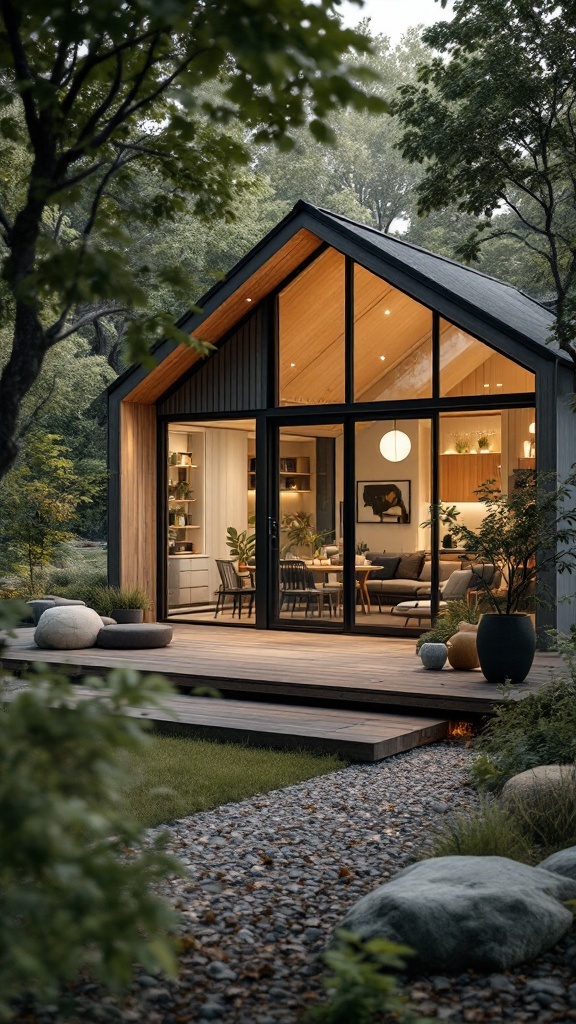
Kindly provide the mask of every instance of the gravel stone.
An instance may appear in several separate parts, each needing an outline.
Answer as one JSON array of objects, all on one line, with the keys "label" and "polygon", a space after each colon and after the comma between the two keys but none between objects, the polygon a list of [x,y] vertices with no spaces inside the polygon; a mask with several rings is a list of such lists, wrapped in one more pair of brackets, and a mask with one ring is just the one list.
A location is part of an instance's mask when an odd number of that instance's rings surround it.
[{"label": "gravel stone", "polygon": [[[186,950],[180,954],[180,974],[175,982],[141,972],[127,993],[105,1006],[102,987],[79,982],[52,1016],[39,1008],[35,1016],[23,1001],[13,1024],[81,1024],[112,1019],[112,1006],[127,1024],[137,1020],[150,1024],[193,1024],[197,1021],[215,1021],[219,1024],[298,1024],[306,1008],[323,1000],[321,951],[351,905],[413,860],[427,843],[442,811],[432,807],[433,801],[456,813],[472,809],[478,801],[473,788],[461,784],[474,753],[462,746],[447,742],[419,748],[374,765],[354,765],[309,781],[170,822],[170,826],[149,831],[151,840],[167,830],[172,851],[189,870],[187,877],[168,879],[157,887],[159,894],[177,906]],[[468,971],[456,977],[401,975],[400,986],[407,997],[414,988],[422,994],[415,1004],[420,1015],[455,1023],[568,1024],[576,1019],[576,937],[572,934],[532,964],[524,964],[504,974],[480,975]],[[160,989],[170,995],[155,1002],[153,992]],[[557,983],[554,988],[542,986],[543,979]],[[544,1007],[536,995],[550,999]],[[531,980],[541,987],[529,990]]]}]

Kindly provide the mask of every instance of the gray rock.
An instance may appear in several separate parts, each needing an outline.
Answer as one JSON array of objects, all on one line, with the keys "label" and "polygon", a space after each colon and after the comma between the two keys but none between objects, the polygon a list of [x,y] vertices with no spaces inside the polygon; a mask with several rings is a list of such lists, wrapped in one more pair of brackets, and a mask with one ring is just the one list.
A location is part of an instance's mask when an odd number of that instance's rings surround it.
[{"label": "gray rock", "polygon": [[81,606],[59,606],[49,608],[42,613],[34,634],[34,640],[38,647],[45,649],[68,650],[89,648],[94,646],[98,634],[102,628],[102,621],[99,615],[92,609]]},{"label": "gray rock", "polygon": [[573,917],[561,901],[576,898],[576,881],[500,857],[451,856],[423,861],[404,869],[390,881],[361,899],[344,918],[342,927],[365,938],[380,936],[414,947],[417,963],[429,970],[453,975],[470,968],[483,971],[499,971],[535,958],[558,942],[571,928]]},{"label": "gray rock", "polygon": [[237,973],[230,969],[227,965],[220,961],[212,961],[206,968],[206,973],[212,978],[216,980],[229,981],[234,981],[237,977]]},{"label": "gray rock", "polygon": [[512,810],[519,805],[525,808],[544,808],[565,800],[566,791],[570,789],[574,795],[576,788],[576,778],[574,767],[570,765],[543,765],[522,772],[508,780],[502,790],[501,801],[506,808]]},{"label": "gray rock", "polygon": [[540,868],[576,880],[576,845],[557,852],[548,857],[537,866]]}]

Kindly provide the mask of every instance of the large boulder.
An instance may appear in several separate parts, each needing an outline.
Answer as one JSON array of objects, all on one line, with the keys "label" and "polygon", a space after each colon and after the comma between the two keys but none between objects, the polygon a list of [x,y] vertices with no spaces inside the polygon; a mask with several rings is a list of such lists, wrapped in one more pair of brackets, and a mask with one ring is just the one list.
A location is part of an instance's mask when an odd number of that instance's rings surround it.
[{"label": "large boulder", "polygon": [[539,864],[538,867],[567,877],[576,881],[576,845],[554,853]]},{"label": "large boulder", "polygon": [[567,791],[576,797],[576,772],[573,765],[544,765],[529,769],[509,779],[503,788],[501,798],[503,804],[509,811],[519,807],[525,810],[535,809],[542,810],[562,806],[565,802]]},{"label": "large boulder", "polygon": [[49,608],[43,612],[35,631],[34,639],[37,646],[44,649],[67,650],[88,648],[94,646],[99,632],[102,628],[102,620],[95,610],[82,606],[62,606]]},{"label": "large boulder", "polygon": [[561,901],[576,898],[576,881],[540,868],[535,868],[501,857],[450,856],[430,859],[403,869],[391,880],[361,899],[346,915],[341,927],[366,939],[380,936],[416,949],[416,964],[432,972],[456,974],[470,968],[486,972],[499,971],[533,959],[557,943],[572,928],[573,916]]}]

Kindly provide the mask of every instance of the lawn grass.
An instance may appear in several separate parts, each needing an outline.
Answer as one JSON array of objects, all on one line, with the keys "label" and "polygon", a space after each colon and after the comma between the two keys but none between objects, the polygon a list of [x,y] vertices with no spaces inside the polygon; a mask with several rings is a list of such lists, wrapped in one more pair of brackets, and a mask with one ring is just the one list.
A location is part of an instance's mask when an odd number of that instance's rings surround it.
[{"label": "lawn grass", "polygon": [[150,827],[224,804],[294,784],[344,767],[343,759],[330,755],[323,756],[303,751],[282,751],[252,748],[247,746],[163,735],[154,735],[145,751],[130,756],[127,762],[126,787],[123,797],[125,814],[143,826]]}]

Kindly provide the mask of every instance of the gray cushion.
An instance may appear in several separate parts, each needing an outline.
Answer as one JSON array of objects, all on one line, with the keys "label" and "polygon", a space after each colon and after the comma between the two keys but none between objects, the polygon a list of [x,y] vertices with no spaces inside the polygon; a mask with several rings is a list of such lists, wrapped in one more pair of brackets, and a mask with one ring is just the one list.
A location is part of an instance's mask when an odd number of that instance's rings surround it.
[{"label": "gray cushion", "polygon": [[34,599],[27,602],[27,603],[31,610],[33,618],[34,625],[38,625],[40,618],[44,611],[55,606],[54,600],[50,598],[46,598],[44,599]]},{"label": "gray cushion", "polygon": [[55,595],[48,595],[48,599],[53,601],[56,607],[63,606],[85,606],[85,602],[81,600],[67,599],[69,598],[62,597]]},{"label": "gray cushion", "polygon": [[[450,576],[455,570],[457,563],[445,561],[440,561],[438,567],[440,582],[448,580]],[[431,583],[431,573],[432,565],[431,561],[426,561],[421,571],[419,578],[419,583]]]},{"label": "gray cushion", "polygon": [[402,595],[407,596],[416,596],[419,586],[418,581],[393,579],[387,580],[371,580],[369,576],[367,583],[368,592],[377,592],[389,595],[395,599],[402,600]]},{"label": "gray cushion", "polygon": [[372,571],[369,578],[373,580],[387,580],[393,577],[400,561],[398,556],[377,555],[373,559],[369,559],[373,565],[382,567]]},{"label": "gray cushion", "polygon": [[172,641],[173,631],[171,625],[159,623],[141,623],[139,624],[121,624],[104,626],[97,635],[96,646],[108,649],[142,649],[161,648],[166,646]]},{"label": "gray cushion", "polygon": [[[388,554],[389,553],[378,551],[365,551],[365,557],[369,562],[374,563],[376,559],[380,557],[384,554]],[[393,552],[391,557],[400,557],[399,555],[395,556]]]},{"label": "gray cushion", "polygon": [[412,553],[400,553],[400,561],[395,573],[396,578],[402,580],[417,580],[419,577],[425,562],[425,551],[419,551]]},{"label": "gray cushion", "polygon": [[472,581],[472,570],[456,570],[451,575],[442,591],[442,596],[444,601],[459,600],[465,598],[466,593]]}]

